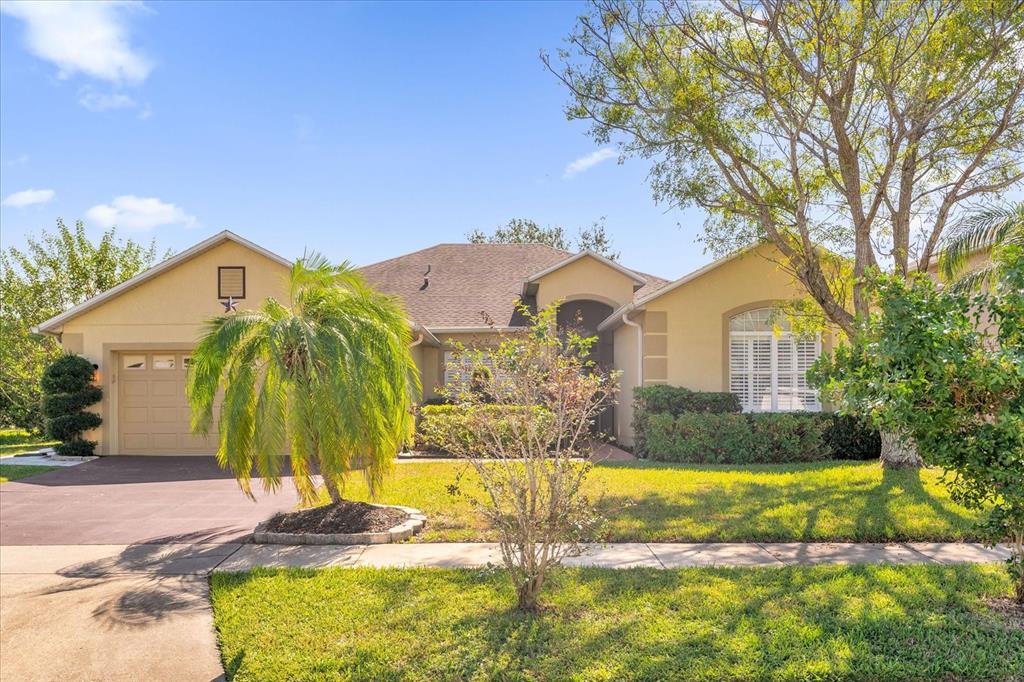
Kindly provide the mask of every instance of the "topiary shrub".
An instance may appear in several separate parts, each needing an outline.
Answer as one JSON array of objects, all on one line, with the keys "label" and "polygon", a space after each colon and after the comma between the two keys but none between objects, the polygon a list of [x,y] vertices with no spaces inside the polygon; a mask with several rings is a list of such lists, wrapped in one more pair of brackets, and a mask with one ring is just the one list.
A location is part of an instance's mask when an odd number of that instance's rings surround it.
[{"label": "topiary shrub", "polygon": [[88,456],[94,453],[96,442],[81,438],[83,433],[99,426],[102,422],[100,415],[84,409],[99,402],[102,397],[102,389],[92,384],[94,368],[91,362],[77,355],[68,354],[60,357],[45,369],[41,381],[42,394],[42,411],[45,418],[45,428],[48,436],[62,442],[54,448],[58,454],[64,456]]},{"label": "topiary shrub", "polygon": [[711,413],[715,414],[740,413],[742,408],[739,398],[734,394],[726,392],[713,392],[693,391],[683,387],[664,385],[654,385],[634,388],[633,406],[634,452],[639,456],[644,456],[648,450],[646,443],[646,419],[648,415],[665,414],[676,416],[686,413]]}]

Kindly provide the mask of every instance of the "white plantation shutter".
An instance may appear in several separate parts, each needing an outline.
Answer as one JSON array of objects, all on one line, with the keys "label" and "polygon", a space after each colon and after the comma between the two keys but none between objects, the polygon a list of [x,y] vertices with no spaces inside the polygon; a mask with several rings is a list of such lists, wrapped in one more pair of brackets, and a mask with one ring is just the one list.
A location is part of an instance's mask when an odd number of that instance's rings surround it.
[{"label": "white plantation shutter", "polygon": [[759,309],[740,314],[730,320],[729,359],[729,390],[737,395],[744,409],[750,411],[820,410],[821,406],[815,391],[808,386],[805,374],[820,353],[820,338],[798,340],[783,321],[779,324],[780,330],[773,328],[771,309]]},{"label": "white plantation shutter", "polygon": [[752,395],[750,391],[750,352],[748,339],[730,338],[730,391],[739,397],[741,404],[746,405],[752,401]]},{"label": "white plantation shutter", "polygon": [[800,409],[809,410],[820,410],[821,406],[817,392],[808,385],[806,375],[812,364],[820,355],[820,338],[797,340],[795,352],[796,360],[796,391],[801,403]]}]

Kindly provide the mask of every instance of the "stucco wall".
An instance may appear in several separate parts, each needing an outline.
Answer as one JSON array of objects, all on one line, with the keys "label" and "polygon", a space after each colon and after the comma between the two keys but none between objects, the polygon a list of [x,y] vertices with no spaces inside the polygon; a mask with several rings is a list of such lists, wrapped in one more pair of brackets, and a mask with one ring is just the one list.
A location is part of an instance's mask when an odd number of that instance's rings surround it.
[{"label": "stucco wall", "polygon": [[[781,255],[770,245],[762,245],[716,267],[647,303],[644,316],[634,315],[644,325],[644,384],[665,383],[697,390],[722,391],[728,388],[727,318],[746,310],[772,306],[780,300],[803,297],[805,293],[800,283],[777,265]],[[623,388],[616,420],[621,442],[632,446],[632,390],[637,384],[636,329],[623,326],[616,330],[615,341],[616,366],[623,371]],[[834,343],[833,337],[823,338],[823,352],[828,352]]]},{"label": "stucco wall", "polygon": [[223,314],[224,309],[217,297],[217,266],[246,266],[246,298],[238,301],[238,310],[258,307],[267,296],[286,300],[285,278],[288,270],[285,266],[235,242],[227,241],[68,321],[63,327],[62,342],[65,348],[79,353],[99,365],[99,376],[105,397],[95,408],[104,418],[104,425],[87,437],[99,441],[99,454],[112,454],[112,441],[116,440],[117,351],[133,348],[143,350],[179,350],[192,348],[200,335],[204,320]]},{"label": "stucco wall", "polygon": [[588,299],[599,301],[615,307],[632,300],[635,283],[631,278],[590,256],[585,256],[538,279],[537,303],[538,309],[546,308],[553,302],[559,300]]}]

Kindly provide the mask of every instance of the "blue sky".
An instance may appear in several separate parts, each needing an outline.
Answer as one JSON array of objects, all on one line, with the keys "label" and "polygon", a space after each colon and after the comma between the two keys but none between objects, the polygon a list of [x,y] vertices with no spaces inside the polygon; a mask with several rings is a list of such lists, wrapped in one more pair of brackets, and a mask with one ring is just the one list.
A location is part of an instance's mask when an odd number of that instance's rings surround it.
[{"label": "blue sky", "polygon": [[[428,4],[168,3],[137,5],[20,5],[4,2],[0,22],[0,212],[3,246],[23,244],[25,236],[53,226],[56,217],[85,219],[93,234],[117,221],[124,234],[178,250],[227,227],[289,258],[311,246],[333,259],[365,264],[444,241],[460,241],[473,228],[490,229],[516,216],[575,229],[603,216],[626,265],[674,278],[711,260],[696,240],[704,218],[698,210],[683,212],[653,203],[642,160],[622,164],[587,137],[585,125],[564,120],[565,90],[541,65],[538,51],[558,49],[583,7],[573,2]],[[597,162],[573,174],[566,169],[581,159]]]}]

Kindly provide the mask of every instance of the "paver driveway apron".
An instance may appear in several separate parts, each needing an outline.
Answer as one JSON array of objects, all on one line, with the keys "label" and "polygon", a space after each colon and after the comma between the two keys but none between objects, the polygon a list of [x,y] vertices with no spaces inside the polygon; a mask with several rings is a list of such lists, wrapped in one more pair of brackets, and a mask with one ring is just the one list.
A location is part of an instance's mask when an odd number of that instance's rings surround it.
[{"label": "paver driveway apron", "polygon": [[209,605],[207,573],[239,549],[237,543],[258,523],[278,511],[293,508],[297,501],[289,480],[276,495],[258,493],[256,503],[243,496],[232,477],[219,469],[211,457],[111,457],[0,486],[0,649],[3,653],[0,680],[210,680],[222,677]]}]

